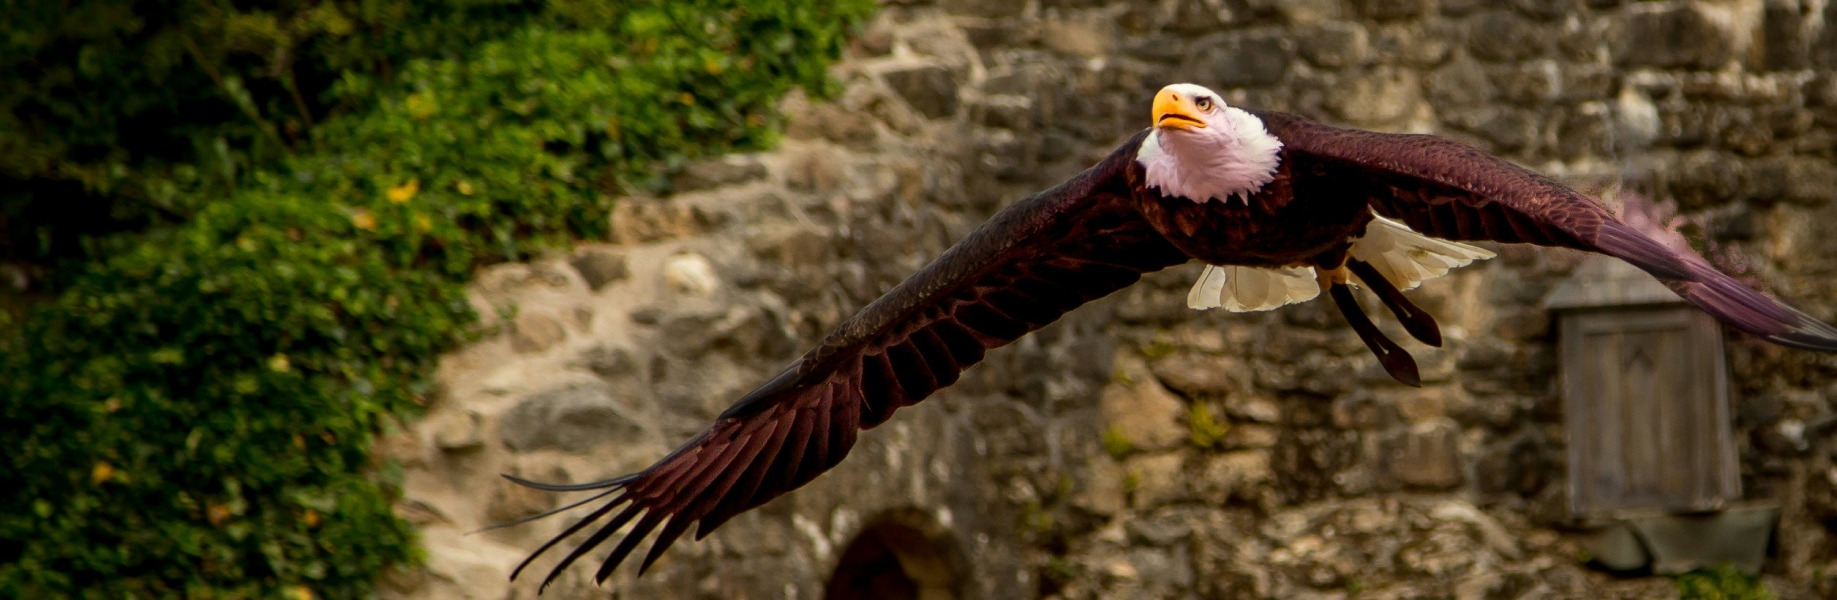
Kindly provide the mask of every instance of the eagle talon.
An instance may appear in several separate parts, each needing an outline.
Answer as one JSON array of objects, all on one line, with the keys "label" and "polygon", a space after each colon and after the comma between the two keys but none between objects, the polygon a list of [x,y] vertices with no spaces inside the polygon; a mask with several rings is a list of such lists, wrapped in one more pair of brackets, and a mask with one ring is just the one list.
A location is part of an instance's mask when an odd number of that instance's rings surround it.
[{"label": "eagle talon", "polygon": [[1329,292],[1334,286],[1350,284],[1351,276],[1350,271],[1343,265],[1332,269],[1316,268],[1316,278],[1323,293]]}]

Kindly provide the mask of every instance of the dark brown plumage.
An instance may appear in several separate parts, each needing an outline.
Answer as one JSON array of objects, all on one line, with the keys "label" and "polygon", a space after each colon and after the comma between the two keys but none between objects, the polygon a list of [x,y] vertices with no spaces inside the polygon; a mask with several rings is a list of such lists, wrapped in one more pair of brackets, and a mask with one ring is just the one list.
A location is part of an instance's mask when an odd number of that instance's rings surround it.
[{"label": "dark brown plumage", "polygon": [[[1131,284],[1145,274],[1197,258],[1216,264],[1271,266],[1307,263],[1335,266],[1345,261],[1349,238],[1362,232],[1373,210],[1435,237],[1569,247],[1616,256],[1650,272],[1691,302],[1735,328],[1787,346],[1837,352],[1837,330],[1741,285],[1694,256],[1669,249],[1617,220],[1596,202],[1555,182],[1464,145],[1431,136],[1379,134],[1325,126],[1283,113],[1253,112],[1283,144],[1279,171],[1246,205],[1165,197],[1142,184],[1142,168],[1134,159],[1148,132],[1135,135],[1099,164],[1053,188],[1013,203],[925,268],[853,316],[785,371],[738,401],[702,433],[646,470],[607,481],[556,486],[511,478],[524,485],[552,491],[595,491],[599,494],[543,516],[605,498],[605,503],[539,549],[514,572],[571,535],[592,530],[549,574],[544,584],[587,552],[616,536],[619,542],[595,573],[600,581],[633,555],[642,540],[657,533],[639,568],[645,570],[693,524],[698,539],[736,515],[805,484],[838,463],[855,443],[857,432],[882,424],[896,410],[951,384],[986,353],[1056,320],[1066,312]],[[1414,361],[1366,320],[1343,283],[1327,290],[1360,335],[1397,379],[1414,383]],[[1355,262],[1349,268],[1377,291],[1414,337],[1432,345],[1442,341],[1433,321],[1369,268]]]}]

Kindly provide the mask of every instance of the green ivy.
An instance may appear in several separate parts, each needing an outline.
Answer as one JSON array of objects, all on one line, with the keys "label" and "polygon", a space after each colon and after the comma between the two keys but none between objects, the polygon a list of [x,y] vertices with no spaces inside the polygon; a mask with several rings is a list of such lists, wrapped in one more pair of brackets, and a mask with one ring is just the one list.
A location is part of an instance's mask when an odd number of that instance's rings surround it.
[{"label": "green ivy", "polygon": [[562,23],[537,2],[516,0],[343,0],[236,4],[198,0],[94,0],[83,2],[27,0],[7,3],[0,26],[0,261],[47,264],[119,250],[99,247],[110,234],[181,223],[197,214],[202,204],[227,198],[246,175],[313,147],[315,125],[372,107],[373,95],[333,95],[330,87],[345,77],[381,82],[414,58],[446,58],[534,22]]},{"label": "green ivy", "polygon": [[1677,575],[1674,580],[1681,600],[1776,600],[1777,598],[1757,576],[1745,574],[1730,566],[1725,565],[1711,568],[1701,568]]},{"label": "green ivy", "polygon": [[[457,2],[453,5],[532,11],[505,28],[480,27],[473,44],[399,63],[385,76],[366,68],[345,69],[323,93],[364,106],[314,123],[309,141],[268,160],[249,145],[229,151],[243,167],[226,185],[173,190],[186,215],[179,224],[106,239],[109,253],[72,271],[60,293],[0,328],[0,431],[7,431],[0,478],[0,597],[348,597],[369,595],[380,572],[416,560],[412,528],[391,513],[401,475],[373,455],[373,439],[424,402],[437,357],[467,339],[475,322],[462,286],[477,267],[604,232],[610,199],[633,187],[660,185],[656,173],[697,157],[764,147],[774,140],[774,102],[795,85],[827,91],[826,70],[849,30],[873,8],[872,1],[714,0],[556,1],[532,8],[524,3]],[[317,51],[331,65],[362,65],[374,60],[361,45],[330,44]],[[127,78],[121,94],[144,93],[145,81]],[[320,4],[350,11],[394,3]],[[389,23],[375,14],[358,14],[351,23]],[[340,25],[315,34],[337,38]]]}]

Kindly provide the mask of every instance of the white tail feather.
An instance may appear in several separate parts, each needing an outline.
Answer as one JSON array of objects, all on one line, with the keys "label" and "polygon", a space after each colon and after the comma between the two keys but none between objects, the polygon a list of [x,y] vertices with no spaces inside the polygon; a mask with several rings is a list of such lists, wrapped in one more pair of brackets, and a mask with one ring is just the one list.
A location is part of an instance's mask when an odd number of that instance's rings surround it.
[{"label": "white tail feather", "polygon": [[1214,266],[1207,265],[1201,276],[1189,293],[1187,300],[1189,308],[1201,310],[1221,307],[1219,301],[1225,280],[1225,274]]},{"label": "white tail feather", "polygon": [[1206,265],[1202,274],[1188,295],[1188,307],[1195,309],[1223,308],[1232,312],[1250,312],[1270,310],[1282,306],[1314,299],[1320,292],[1313,267],[1293,267],[1273,269],[1251,267]]},{"label": "white tail feather", "polygon": [[1414,231],[1404,224],[1374,214],[1374,219],[1367,227],[1364,235],[1354,240],[1350,250],[1351,257],[1370,264],[1382,275],[1400,290],[1409,290],[1419,286],[1425,280],[1445,275],[1454,268],[1465,266],[1477,260],[1493,258],[1495,253],[1470,245],[1427,237]]}]

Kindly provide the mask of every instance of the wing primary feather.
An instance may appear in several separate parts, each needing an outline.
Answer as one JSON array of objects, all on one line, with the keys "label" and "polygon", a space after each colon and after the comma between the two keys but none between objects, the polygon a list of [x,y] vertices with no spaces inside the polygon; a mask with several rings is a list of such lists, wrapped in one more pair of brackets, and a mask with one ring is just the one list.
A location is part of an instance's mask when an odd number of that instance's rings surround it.
[{"label": "wing primary feather", "polygon": [[[693,510],[700,522],[695,539],[701,539],[738,513],[735,507],[755,500],[754,496],[775,464],[778,453],[786,440],[779,430],[788,425],[774,420],[771,429],[763,433],[760,439],[765,440],[765,444],[753,452],[755,458],[749,462],[740,478],[732,484],[728,492],[710,497],[719,499],[709,508],[698,507]],[[652,553],[661,553],[660,549],[653,549]]]},{"label": "wing primary feather", "polygon": [[913,332],[909,337],[909,342],[919,354],[925,358],[928,370],[938,388],[948,387],[956,382],[963,368],[956,360],[943,340],[930,328],[922,328]]},{"label": "wing primary feather", "polygon": [[842,402],[836,408],[844,413],[841,421],[844,426],[831,429],[831,433],[836,439],[831,440],[829,444],[831,453],[824,462],[822,469],[827,470],[836,466],[843,459],[854,444],[860,429],[857,424],[859,419],[858,404],[851,402]]},{"label": "wing primary feather", "polygon": [[[536,514],[509,521],[491,524],[469,532],[466,535],[471,535],[526,523],[576,508],[621,491],[623,488],[612,488],[566,505]],[[612,503],[618,503],[617,498]]]},{"label": "wing primary feather", "polygon": [[699,518],[709,506],[722,499],[733,489],[733,485],[760,459],[762,449],[770,440],[775,424],[768,422],[768,429],[751,433],[746,443],[729,453],[735,456],[722,468],[720,476],[712,480],[706,488],[696,492],[692,495],[699,500],[693,504],[682,507],[682,512],[693,514]]},{"label": "wing primary feather", "polygon": [[830,398],[826,397],[823,401],[814,408],[812,412],[814,420],[810,429],[812,441],[817,442],[814,447],[806,446],[797,469],[796,481],[804,481],[816,475],[821,469],[810,461],[814,456],[819,460],[827,454],[829,437],[829,428],[832,427],[831,416]]},{"label": "wing primary feather", "polygon": [[658,499],[671,504],[675,504],[685,497],[694,497],[706,491],[713,483],[726,474],[727,469],[742,453],[745,445],[750,443],[754,437],[751,431],[742,434],[745,438],[731,440],[719,448],[716,456],[695,474],[693,478],[683,481],[681,485],[662,488],[654,492],[651,498]]},{"label": "wing primary feather", "polygon": [[551,570],[539,587],[539,594],[547,588],[557,576],[575,561],[587,552],[594,548],[616,533],[623,525],[640,512],[646,512],[644,506],[635,503],[629,506],[606,525],[602,527],[579,545]]},{"label": "wing primary feather", "polygon": [[624,495],[589,513],[589,514],[546,542],[522,561],[513,571],[510,578],[514,581],[528,565],[550,548],[588,526],[621,505],[627,499]]},{"label": "wing primary feather", "polygon": [[632,530],[622,538],[612,553],[602,564],[600,568],[596,571],[594,579],[596,584],[603,583],[617,566],[623,562],[643,539],[649,535],[663,517],[662,511],[649,511],[634,525]]},{"label": "wing primary feather", "polygon": [[1602,224],[1594,242],[1604,252],[1622,259],[1662,279],[1696,280],[1690,266],[1671,249],[1634,229],[1617,221],[1609,221]]},{"label": "wing primary feather", "polygon": [[620,486],[628,483],[643,475],[643,471],[611,479],[575,484],[558,484],[538,482],[507,474],[501,474],[501,477],[523,486],[544,491],[562,492],[583,491],[610,488]]},{"label": "wing primary feather", "polygon": [[812,434],[814,423],[805,409],[794,409],[790,430],[785,437],[789,444],[772,466],[776,480],[774,488],[784,490],[795,488],[801,468],[802,461]]},{"label": "wing primary feather", "polygon": [[679,463],[669,463],[652,477],[633,483],[632,488],[634,495],[645,497],[654,497],[658,491],[668,489],[674,486],[685,477],[696,472],[696,468],[707,456],[705,448],[704,451],[682,457]]},{"label": "wing primary feather", "polygon": [[897,383],[906,397],[923,396],[939,387],[934,377],[930,366],[911,340],[907,342],[890,345],[886,353]]},{"label": "wing primary feather", "polygon": [[[652,543],[640,565],[637,576],[642,576],[655,562],[687,529],[692,520],[685,514],[679,514],[671,518]],[[602,566],[603,573],[598,576],[602,579],[611,571]]]}]

